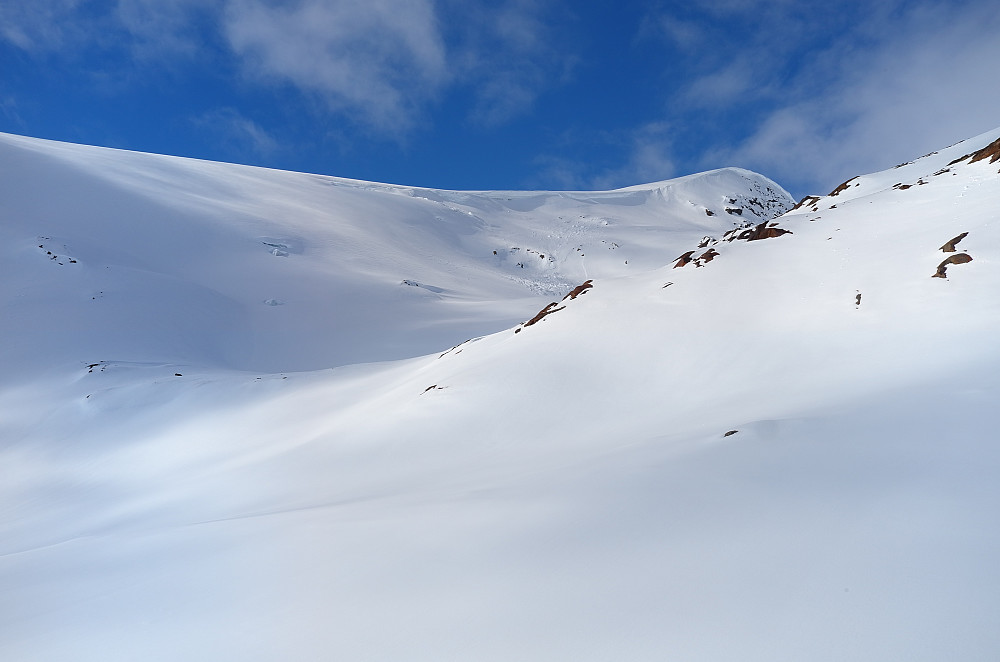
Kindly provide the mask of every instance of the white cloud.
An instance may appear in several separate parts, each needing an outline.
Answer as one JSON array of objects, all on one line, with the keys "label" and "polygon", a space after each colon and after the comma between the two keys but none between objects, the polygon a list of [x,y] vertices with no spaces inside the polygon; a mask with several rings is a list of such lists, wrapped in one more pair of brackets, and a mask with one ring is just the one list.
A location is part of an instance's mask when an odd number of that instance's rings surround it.
[{"label": "white cloud", "polygon": [[721,158],[762,170],[793,187],[808,188],[810,192],[822,192],[852,175],[882,169],[995,127],[999,123],[1000,87],[996,85],[996,64],[1000,59],[1000,17],[991,5],[954,12],[952,8],[930,3],[912,7],[905,15],[868,27],[868,39],[853,41],[847,49],[843,44],[825,53],[794,82],[786,99],[767,114],[750,136],[734,149],[721,149],[711,156],[713,160]]},{"label": "white cloud", "polygon": [[452,45],[451,59],[457,82],[465,86],[472,102],[471,119],[476,123],[487,126],[498,125],[531,111],[538,96],[566,78],[576,62],[572,47],[568,45],[561,28],[572,23],[572,16],[557,2],[526,0],[504,0],[500,2],[476,2],[444,0],[443,11],[450,13],[449,36]]},{"label": "white cloud", "polygon": [[681,18],[670,14],[654,11],[648,13],[641,18],[636,38],[636,42],[664,39],[668,42],[682,51],[694,51],[704,44],[706,33],[705,29],[695,21]]},{"label": "white cloud", "polygon": [[602,172],[590,180],[590,188],[604,190],[668,179],[676,175],[677,170],[675,161],[671,154],[672,150],[672,141],[671,128],[666,122],[652,122],[637,128],[627,136],[628,152],[627,161],[619,167]]},{"label": "white cloud", "polygon": [[422,102],[434,96],[449,79],[444,45],[434,7],[429,0],[341,0],[334,2],[308,0],[290,5],[277,5],[259,0],[234,0],[225,11],[224,30],[233,51],[242,58],[245,71],[253,78],[287,82],[301,89],[318,95],[333,109],[349,112],[363,124],[368,124],[390,133],[410,126]]},{"label": "white cloud", "polygon": [[141,57],[159,58],[166,54],[172,55],[181,54],[197,56],[203,47],[203,35],[194,27],[200,15],[215,16],[225,0],[117,0],[113,16],[117,23],[130,37],[133,52]]},{"label": "white cloud", "polygon": [[23,120],[18,112],[18,108],[17,101],[11,96],[5,96],[0,99],[0,113],[10,121],[15,124],[23,128],[27,126],[26,122]]},{"label": "white cloud", "polygon": [[550,154],[539,156],[534,161],[537,171],[525,182],[528,186],[547,189],[558,188],[565,190],[607,190],[668,179],[677,175],[677,166],[673,154],[673,131],[671,126],[664,122],[652,122],[631,130],[582,135],[565,135],[564,142],[570,147],[587,142],[599,152],[614,151],[625,155],[619,166],[595,168],[594,162]]},{"label": "white cloud", "polygon": [[212,133],[219,145],[236,155],[270,156],[278,150],[280,143],[268,132],[256,122],[248,118],[234,108],[221,108],[195,118],[194,123]]},{"label": "white cloud", "polygon": [[740,59],[730,63],[715,71],[696,79],[683,90],[682,94],[686,103],[696,107],[709,107],[724,104],[736,103],[747,97],[760,97],[770,86],[766,75],[761,75],[762,66],[747,59]]},{"label": "white cloud", "polygon": [[[0,39],[37,56],[72,57],[126,74],[146,73],[143,67],[169,69],[195,61],[205,67],[234,66],[254,85],[280,93],[300,95],[327,114],[347,119],[349,124],[399,139],[425,119],[426,111],[449,94],[464,100],[470,120],[491,127],[530,111],[538,96],[564,77],[574,62],[557,39],[567,14],[559,14],[562,0],[125,0],[101,3],[78,0],[36,0],[12,3],[0,0]],[[102,59],[83,59],[97,53]]]},{"label": "white cloud", "polygon": [[216,12],[224,0],[117,0],[113,3],[96,3],[83,0],[33,0],[29,2],[0,2],[0,38],[27,52],[37,55],[73,57],[93,51],[106,52],[124,49],[132,56],[158,58],[183,52],[194,56],[201,48],[202,35],[193,29],[195,19],[200,15],[210,15]]},{"label": "white cloud", "polygon": [[0,2],[0,37],[25,51],[34,52],[54,51],[63,47],[70,40],[74,39],[80,26],[73,19],[81,0],[41,0],[26,2],[19,2],[15,0]]}]

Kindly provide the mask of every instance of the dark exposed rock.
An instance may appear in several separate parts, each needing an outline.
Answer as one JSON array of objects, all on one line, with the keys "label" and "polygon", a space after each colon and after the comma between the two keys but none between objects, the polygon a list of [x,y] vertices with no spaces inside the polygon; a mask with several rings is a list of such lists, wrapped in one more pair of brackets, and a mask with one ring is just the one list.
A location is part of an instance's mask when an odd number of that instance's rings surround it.
[{"label": "dark exposed rock", "polygon": [[948,257],[938,265],[936,272],[932,277],[947,279],[946,271],[949,264],[960,264],[967,263],[972,261],[972,257],[966,253],[958,253]]},{"label": "dark exposed rock", "polygon": [[713,248],[709,248],[709,249],[702,254],[702,255],[695,259],[696,266],[702,266],[701,262],[702,263],[706,263],[711,261],[720,254]]},{"label": "dark exposed rock", "polygon": [[808,206],[818,202],[820,198],[817,196],[805,196],[789,211],[794,210],[804,206]]},{"label": "dark exposed rock", "polygon": [[989,163],[994,163],[1000,160],[1000,139],[998,139],[982,149],[973,153],[969,162],[974,163],[983,160],[989,159]]},{"label": "dark exposed rock", "polygon": [[541,320],[548,315],[562,310],[566,307],[555,307],[559,305],[555,302],[552,302],[542,309],[541,311],[528,321],[523,324],[524,328],[533,325]]},{"label": "dark exposed rock", "polygon": [[738,433],[738,430],[731,430],[724,433],[723,437],[728,437]]},{"label": "dark exposed rock", "polygon": [[859,178],[856,176],[844,182],[838,186],[832,191],[827,196],[836,196],[848,188],[854,180]]},{"label": "dark exposed rock", "polygon": [[752,229],[746,230],[736,238],[740,240],[752,241],[778,237],[785,234],[791,234],[791,231],[777,227],[768,227],[766,222],[753,227]]},{"label": "dark exposed rock", "polygon": [[692,250],[687,252],[676,258],[676,263],[673,268],[682,267],[694,260],[692,257],[695,251]]},{"label": "dark exposed rock", "polygon": [[970,164],[989,158],[989,163],[993,163],[1000,160],[1000,138],[981,149],[963,156],[954,160],[947,165],[950,166],[968,159]]},{"label": "dark exposed rock", "polygon": [[587,289],[593,288],[592,280],[588,280],[583,283],[572,290],[563,298],[564,302],[567,298],[573,300],[578,296],[585,293]]},{"label": "dark exposed rock", "polygon": [[956,245],[968,235],[968,232],[964,232],[949,241],[940,248],[943,252],[954,252],[957,250]]}]

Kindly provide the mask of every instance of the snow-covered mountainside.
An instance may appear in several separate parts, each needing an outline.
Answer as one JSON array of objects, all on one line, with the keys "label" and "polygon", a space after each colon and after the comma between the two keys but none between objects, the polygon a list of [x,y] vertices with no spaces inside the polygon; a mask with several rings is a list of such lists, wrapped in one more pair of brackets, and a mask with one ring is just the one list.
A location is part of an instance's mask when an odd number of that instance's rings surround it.
[{"label": "snow-covered mountainside", "polygon": [[562,295],[586,278],[604,278],[663,266],[680,247],[746,220],[755,222],[783,213],[794,201],[776,184],[749,171],[726,169],[620,191],[597,193],[454,192],[426,190],[42,141],[0,135],[0,225],[6,318],[6,366],[35,370],[42,364],[111,360],[148,361],[267,371],[308,370],[360,362],[411,357],[515,324],[538,307],[539,296]]},{"label": "snow-covered mountainside", "polygon": [[5,368],[0,387],[0,658],[18,660],[417,659],[534,660],[989,660],[1000,647],[999,453],[993,413],[1000,398],[1000,128],[888,171],[862,176],[795,206],[779,186],[749,171],[727,169],[613,192],[438,192],[0,136],[0,324]]}]

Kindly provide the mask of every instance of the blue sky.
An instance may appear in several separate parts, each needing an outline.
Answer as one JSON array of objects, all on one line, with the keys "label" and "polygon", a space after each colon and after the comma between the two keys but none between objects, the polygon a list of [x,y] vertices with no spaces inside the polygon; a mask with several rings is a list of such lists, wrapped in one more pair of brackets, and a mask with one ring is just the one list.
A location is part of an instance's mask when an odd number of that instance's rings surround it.
[{"label": "blue sky", "polygon": [[730,0],[670,2],[523,0],[0,0],[0,131],[53,139],[427,187],[465,189],[584,189],[626,186],[734,164],[771,176],[796,196],[824,192],[856,173],[882,169],[1000,125],[1000,13],[994,1],[838,2]]}]

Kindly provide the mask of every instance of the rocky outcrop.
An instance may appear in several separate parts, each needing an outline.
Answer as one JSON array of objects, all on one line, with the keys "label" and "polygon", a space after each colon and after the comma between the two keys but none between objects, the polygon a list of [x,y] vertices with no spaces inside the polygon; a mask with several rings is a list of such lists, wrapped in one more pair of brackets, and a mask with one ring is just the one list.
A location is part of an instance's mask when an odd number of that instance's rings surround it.
[{"label": "rocky outcrop", "polygon": [[971,262],[973,258],[966,253],[958,253],[948,257],[938,265],[936,272],[932,277],[947,279],[946,271],[948,266],[952,264],[962,264]]},{"label": "rocky outcrop", "polygon": [[957,248],[956,247],[958,243],[968,235],[968,232],[963,232],[943,245],[940,250],[944,252],[956,252]]}]

